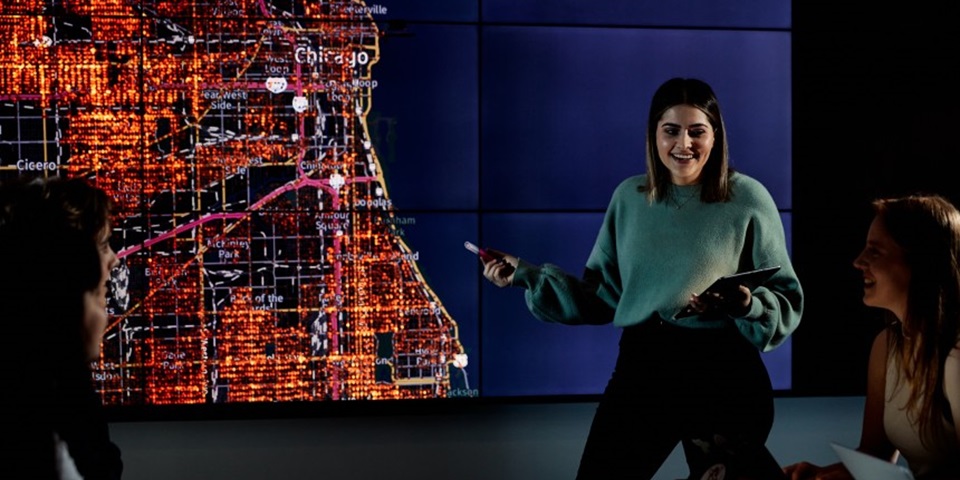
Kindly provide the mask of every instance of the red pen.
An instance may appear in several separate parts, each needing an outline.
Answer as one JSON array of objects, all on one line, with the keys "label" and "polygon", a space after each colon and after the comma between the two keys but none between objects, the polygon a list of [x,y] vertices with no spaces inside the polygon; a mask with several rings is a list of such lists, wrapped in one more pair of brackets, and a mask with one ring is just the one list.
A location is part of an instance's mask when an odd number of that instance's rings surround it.
[{"label": "red pen", "polygon": [[482,260],[486,262],[493,260],[497,260],[500,258],[483,249],[468,241],[464,241],[464,245],[467,250],[481,257]]}]

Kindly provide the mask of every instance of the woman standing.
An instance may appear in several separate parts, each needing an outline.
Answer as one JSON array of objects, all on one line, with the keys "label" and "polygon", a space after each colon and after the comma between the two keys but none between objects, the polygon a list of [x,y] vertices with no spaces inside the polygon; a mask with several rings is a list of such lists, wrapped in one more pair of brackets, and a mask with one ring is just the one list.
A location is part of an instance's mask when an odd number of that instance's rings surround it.
[{"label": "woman standing", "polygon": [[[772,386],[759,354],[779,346],[800,323],[803,293],[788,255],[779,212],[767,189],[753,178],[734,171],[728,166],[726,132],[717,99],[710,85],[696,79],[674,78],[661,85],[653,96],[647,124],[647,173],[626,179],[616,188],[582,277],[573,276],[550,264],[535,265],[493,249],[494,258],[482,259],[485,277],[496,285],[524,287],[528,308],[540,320],[568,324],[613,324],[623,329],[617,364],[597,409],[580,463],[577,479],[652,478],[679,441],[683,443],[692,478],[699,478],[727,451],[741,449],[767,454],[763,446],[773,422]],[[774,265],[782,268],[754,291],[744,287],[701,298],[690,292],[700,292],[720,276]],[[689,304],[698,314],[676,319],[675,314]],[[751,474],[745,464],[739,474]]]}]

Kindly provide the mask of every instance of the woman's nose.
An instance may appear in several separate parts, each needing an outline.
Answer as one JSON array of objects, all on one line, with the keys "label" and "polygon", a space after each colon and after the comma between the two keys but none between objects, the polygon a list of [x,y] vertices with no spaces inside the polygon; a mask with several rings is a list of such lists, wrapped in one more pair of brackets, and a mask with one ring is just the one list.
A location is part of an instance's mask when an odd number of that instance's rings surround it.
[{"label": "woman's nose", "polygon": [[862,259],[863,255],[862,253],[856,257],[853,261],[853,267],[857,269],[862,270],[865,268],[865,264]]}]

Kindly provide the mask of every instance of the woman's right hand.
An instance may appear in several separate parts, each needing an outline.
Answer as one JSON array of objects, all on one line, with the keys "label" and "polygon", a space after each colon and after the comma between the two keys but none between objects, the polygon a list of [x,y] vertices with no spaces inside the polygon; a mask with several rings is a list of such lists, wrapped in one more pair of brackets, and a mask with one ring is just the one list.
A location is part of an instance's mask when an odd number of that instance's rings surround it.
[{"label": "woman's right hand", "polygon": [[485,278],[495,285],[502,288],[511,285],[518,262],[518,258],[500,251],[487,248],[485,251],[490,256],[486,258],[482,257],[479,259],[483,265],[483,274]]},{"label": "woman's right hand", "polygon": [[837,463],[823,467],[820,467],[807,462],[801,462],[788,466],[783,469],[786,475],[789,480],[853,480],[852,476],[841,463]]}]

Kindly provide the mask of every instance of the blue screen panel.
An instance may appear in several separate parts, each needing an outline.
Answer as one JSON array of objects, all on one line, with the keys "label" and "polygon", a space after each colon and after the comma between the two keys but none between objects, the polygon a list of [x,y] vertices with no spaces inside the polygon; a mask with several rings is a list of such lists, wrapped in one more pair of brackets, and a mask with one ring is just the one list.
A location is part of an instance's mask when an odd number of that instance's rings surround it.
[{"label": "blue screen panel", "polygon": [[708,0],[683,0],[672,2],[664,2],[652,0],[608,0],[601,2],[587,2],[579,0],[559,0],[548,2],[540,2],[532,0],[484,0],[483,5],[483,20],[491,22],[509,22],[543,24],[661,26],[709,27],[728,28],[757,28],[776,29],[789,28],[791,24],[791,2],[787,0],[748,0],[732,2],[720,2]]},{"label": "blue screen panel", "polygon": [[476,209],[478,205],[478,97],[477,28],[469,26],[410,25],[405,36],[385,36],[380,43],[381,59],[374,67],[376,86],[373,90],[374,99],[369,120],[371,136],[380,156],[382,168],[395,205],[404,209]]},{"label": "blue screen panel", "polygon": [[486,209],[604,209],[614,187],[625,177],[645,171],[644,136],[650,96],[663,81],[674,76],[697,77],[708,81],[718,94],[727,128],[731,165],[765,183],[781,209],[791,207],[791,127],[790,34],[771,32],[573,28],[485,27],[483,33],[481,112],[482,116],[481,158],[482,207]]}]

